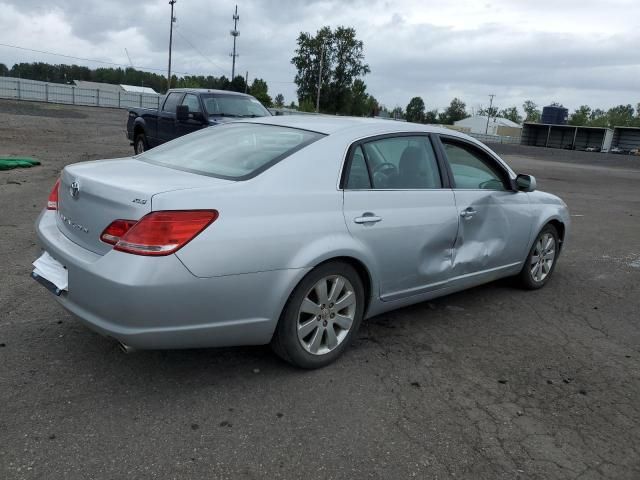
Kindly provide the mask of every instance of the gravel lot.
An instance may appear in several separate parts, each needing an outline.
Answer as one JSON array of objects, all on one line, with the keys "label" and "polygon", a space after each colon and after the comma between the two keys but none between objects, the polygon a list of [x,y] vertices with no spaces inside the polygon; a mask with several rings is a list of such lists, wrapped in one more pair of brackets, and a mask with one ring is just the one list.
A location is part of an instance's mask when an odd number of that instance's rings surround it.
[{"label": "gravel lot", "polygon": [[496,146],[515,169],[536,175],[540,188],[561,195],[574,214],[572,235],[551,282],[542,291],[524,292],[503,281],[377,317],[364,324],[357,341],[342,359],[328,368],[310,372],[293,369],[273,356],[268,347],[186,351],[154,351],[123,355],[113,343],[84,328],[51,298],[50,293],[30,279],[31,263],[39,253],[32,225],[63,165],[77,161],[128,155],[132,150],[124,135],[126,111],[63,106],[0,100],[0,154],[31,155],[43,161],[42,167],[0,173],[0,479],[175,478],[466,478],[471,479],[640,478],[640,159],[512,146]]}]

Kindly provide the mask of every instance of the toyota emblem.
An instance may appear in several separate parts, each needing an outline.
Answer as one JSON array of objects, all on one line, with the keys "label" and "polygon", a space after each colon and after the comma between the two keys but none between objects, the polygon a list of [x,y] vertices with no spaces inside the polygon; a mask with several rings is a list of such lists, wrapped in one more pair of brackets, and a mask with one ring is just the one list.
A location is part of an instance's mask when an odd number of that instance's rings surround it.
[{"label": "toyota emblem", "polygon": [[75,181],[71,183],[69,191],[71,196],[74,198],[77,198],[79,194],[80,188],[79,182]]}]

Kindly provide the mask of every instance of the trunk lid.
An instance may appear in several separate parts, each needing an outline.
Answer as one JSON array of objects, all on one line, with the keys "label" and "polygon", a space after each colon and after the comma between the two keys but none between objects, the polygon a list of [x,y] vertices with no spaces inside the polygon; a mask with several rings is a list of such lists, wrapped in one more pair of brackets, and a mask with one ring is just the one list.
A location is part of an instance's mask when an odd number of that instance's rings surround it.
[{"label": "trunk lid", "polygon": [[155,194],[178,190],[231,184],[231,181],[190,173],[146,163],[135,159],[127,158],[78,163],[65,167],[61,174],[57,218],[57,225],[61,232],[72,241],[85,248],[99,254],[104,254],[111,250],[112,246],[101,241],[100,236],[104,229],[112,222],[117,219],[138,220],[152,210],[152,198]]}]

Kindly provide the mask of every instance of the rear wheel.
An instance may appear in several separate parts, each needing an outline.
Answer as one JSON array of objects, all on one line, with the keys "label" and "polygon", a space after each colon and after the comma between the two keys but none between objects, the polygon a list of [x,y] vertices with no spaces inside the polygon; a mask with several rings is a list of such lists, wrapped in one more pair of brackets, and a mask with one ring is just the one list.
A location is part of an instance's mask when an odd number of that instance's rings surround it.
[{"label": "rear wheel", "polygon": [[537,289],[543,287],[547,282],[551,276],[554,270],[558,256],[559,243],[557,229],[552,225],[546,225],[539,233],[529,253],[519,277],[520,282],[523,287],[529,289]]},{"label": "rear wheel", "polygon": [[134,143],[134,150],[136,155],[144,152],[148,150],[148,146],[145,134],[143,133],[139,133],[135,136]]},{"label": "rear wheel", "polygon": [[271,346],[277,354],[286,361],[296,366],[309,369],[322,367],[332,362],[340,356],[348,346],[359,327],[364,313],[364,287],[358,274],[350,265],[340,262],[331,262],[322,265],[310,272],[299,284],[291,295],[280,318]]}]

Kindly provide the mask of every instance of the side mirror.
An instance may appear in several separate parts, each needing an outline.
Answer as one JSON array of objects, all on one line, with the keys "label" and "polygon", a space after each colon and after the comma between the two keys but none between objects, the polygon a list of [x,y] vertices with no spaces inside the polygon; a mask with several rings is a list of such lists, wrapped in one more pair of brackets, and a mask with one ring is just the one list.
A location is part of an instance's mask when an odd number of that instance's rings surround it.
[{"label": "side mirror", "polygon": [[532,192],[536,189],[537,185],[535,177],[531,175],[519,174],[515,180],[516,187],[518,191]]},{"label": "side mirror", "polygon": [[178,105],[176,108],[176,119],[183,122],[188,121],[189,117],[189,109],[188,105]]}]

